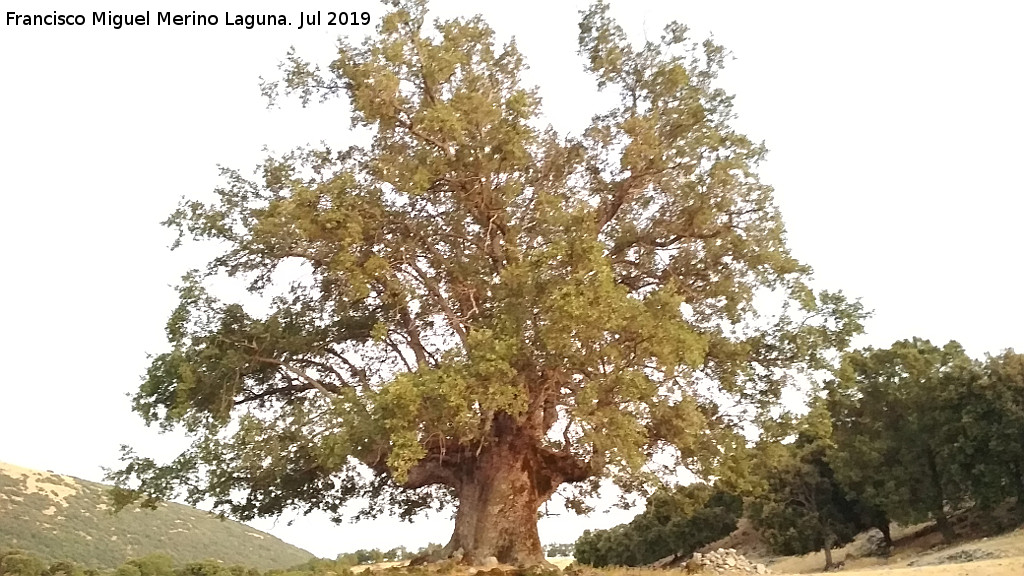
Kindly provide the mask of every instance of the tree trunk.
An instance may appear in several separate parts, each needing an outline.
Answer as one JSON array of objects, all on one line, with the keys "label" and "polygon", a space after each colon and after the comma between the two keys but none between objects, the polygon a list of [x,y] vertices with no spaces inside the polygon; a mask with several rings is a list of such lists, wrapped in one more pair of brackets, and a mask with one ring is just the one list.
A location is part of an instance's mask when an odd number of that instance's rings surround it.
[{"label": "tree trunk", "polygon": [[1024,460],[1012,466],[1012,474],[1016,491],[1016,507],[1020,513],[1024,514]]},{"label": "tree trunk", "polygon": [[935,511],[936,517],[936,524],[942,536],[945,543],[950,543],[955,537],[955,533],[949,521],[947,516],[943,510]]},{"label": "tree trunk", "polygon": [[529,450],[512,447],[495,447],[482,453],[472,469],[460,479],[457,495],[459,500],[454,533],[444,551],[447,556],[457,555],[461,549],[464,562],[480,565],[490,556],[502,563],[521,566],[541,565],[548,566],[537,530],[538,510],[548,499],[557,487],[551,476],[531,455]]},{"label": "tree trunk", "polygon": [[824,551],[826,562],[824,569],[826,571],[832,570],[833,564],[832,548],[836,539],[831,535],[826,536],[823,549]]},{"label": "tree trunk", "polygon": [[891,550],[893,549],[894,545],[891,534],[891,525],[889,521],[887,515],[884,521],[879,523],[878,528],[884,537],[884,541],[888,549]]},{"label": "tree trunk", "polygon": [[935,455],[931,447],[926,447],[926,462],[928,467],[931,485],[932,485],[933,513],[935,514],[936,524],[945,542],[949,544],[955,537],[955,533],[951,525],[945,512],[945,496],[942,484],[942,479],[938,469]]}]

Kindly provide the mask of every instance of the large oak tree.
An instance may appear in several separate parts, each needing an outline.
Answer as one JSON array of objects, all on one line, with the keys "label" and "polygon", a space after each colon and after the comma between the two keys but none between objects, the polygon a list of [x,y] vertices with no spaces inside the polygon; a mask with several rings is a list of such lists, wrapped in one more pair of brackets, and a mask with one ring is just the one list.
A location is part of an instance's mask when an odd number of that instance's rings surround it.
[{"label": "large oak tree", "polygon": [[[715,82],[727,53],[713,42],[693,43],[679,23],[668,26],[661,40],[634,47],[600,2],[581,15],[579,50],[600,89],[619,95],[617,105],[597,115],[582,135],[566,137],[540,125],[540,92],[523,84],[524,59],[513,41],[502,45],[480,17],[430,23],[422,0],[395,1],[374,35],[358,46],[342,41],[336,58],[322,69],[294,56],[285,61],[283,80],[265,85],[269,95],[297,94],[305,103],[341,99],[354,126],[373,136],[368,147],[306,149],[266,162],[254,180],[232,170],[212,202],[185,201],[167,222],[186,238],[209,240],[224,250],[203,270],[187,274],[167,329],[171,349],[153,359],[134,404],[148,422],[185,429],[195,443],[164,466],[128,451],[118,479],[123,500],[166,498],[182,488],[187,498],[242,519],[277,514],[286,509],[325,510],[340,518],[354,499],[363,503],[362,516],[389,510],[408,516],[438,501],[457,501],[454,533],[445,551],[515,563],[544,562],[537,531],[538,510],[563,484],[574,507],[611,478],[626,492],[646,489],[680,465],[708,475],[722,457],[737,414],[773,401],[794,370],[815,370],[859,328],[860,309],[835,294],[814,295],[807,286],[809,269],[790,256],[771,189],[755,173],[766,149],[731,128],[732,100]],[[216,291],[224,277],[243,278],[258,307]]]}]

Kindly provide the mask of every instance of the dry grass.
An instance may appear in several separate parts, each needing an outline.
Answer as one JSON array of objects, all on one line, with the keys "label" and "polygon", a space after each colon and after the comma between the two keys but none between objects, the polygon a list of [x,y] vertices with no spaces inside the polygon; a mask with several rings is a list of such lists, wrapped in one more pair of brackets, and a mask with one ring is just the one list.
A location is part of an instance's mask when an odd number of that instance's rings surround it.
[{"label": "dry grass", "polygon": [[[66,498],[77,493],[77,484],[73,478],[46,472],[46,473],[16,466],[8,463],[0,462],[0,474],[24,481],[26,493],[36,493],[46,496],[63,507],[67,505]],[[54,483],[55,479],[61,483]]]},{"label": "dry grass", "polygon": [[[888,558],[868,557],[860,558],[855,555],[864,540],[860,538],[844,548],[833,552],[834,561],[845,561],[845,567],[839,574],[855,574],[859,576],[1024,576],[1024,528],[1000,536],[964,541],[951,546],[942,546],[939,534],[928,529],[928,524],[893,529],[893,536],[897,543],[897,550]],[[747,556],[751,561],[767,563],[775,576],[789,576],[822,573],[825,558],[821,551],[803,556],[770,559]],[[583,573],[595,576],[692,576],[684,568],[669,569],[610,567],[596,570],[587,569]],[[965,550],[989,552],[1001,557],[971,562],[939,564],[945,557]],[[405,563],[396,562],[356,567],[353,571],[361,571],[370,568],[377,570]],[[552,563],[563,569],[572,563],[573,558],[548,558]],[[937,564],[910,566],[911,562],[922,564],[932,562]],[[510,567],[504,567],[510,575],[516,572]],[[708,576],[718,576],[712,571]]]},{"label": "dry grass", "polygon": [[[930,528],[929,524],[892,529],[897,544],[897,550],[888,558],[869,557],[857,558],[856,553],[862,546],[863,536],[844,548],[832,552],[834,561],[845,561],[845,567],[839,574],[855,574],[859,576],[1024,576],[1024,528],[1003,535],[964,541],[948,546],[942,544],[940,535]],[[791,576],[803,574],[821,574],[825,563],[824,553],[818,552],[802,556],[775,558],[759,557],[756,552],[747,556],[750,561],[767,563],[775,576]],[[682,568],[664,570],[645,568],[608,568],[595,571],[601,576],[691,576]],[[941,563],[946,557],[966,550],[987,552],[1000,556],[999,558],[957,563]],[[736,538],[724,544],[752,544],[749,535]]]},{"label": "dry grass", "polygon": [[[859,558],[854,555],[859,541],[832,553],[836,561],[845,561],[844,573],[855,573],[859,576],[950,576],[954,575],[1005,576],[1024,576],[1024,528],[999,536],[962,542],[951,546],[942,546],[940,534],[920,530],[924,526],[916,526],[893,532],[898,545],[894,554],[887,558],[867,557]],[[773,574],[803,574],[820,573],[824,564],[824,553],[818,552],[804,556],[782,558],[770,563]],[[978,550],[997,554],[1002,558],[964,563],[923,566],[919,564],[939,561],[944,557],[965,550]],[[918,566],[909,566],[914,561]]]}]

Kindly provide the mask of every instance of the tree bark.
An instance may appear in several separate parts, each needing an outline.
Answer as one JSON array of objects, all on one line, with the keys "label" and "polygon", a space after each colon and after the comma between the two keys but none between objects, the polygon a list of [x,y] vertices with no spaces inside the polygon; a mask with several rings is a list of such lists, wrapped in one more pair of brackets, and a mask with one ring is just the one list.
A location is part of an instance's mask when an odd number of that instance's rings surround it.
[{"label": "tree bark", "polygon": [[548,566],[537,530],[538,511],[562,481],[544,468],[532,452],[524,447],[506,446],[486,449],[470,469],[461,477],[456,491],[459,500],[454,532],[444,551],[446,556],[457,555],[460,550],[465,563],[479,564],[492,556],[502,563],[520,566],[544,565]]},{"label": "tree bark", "polygon": [[945,509],[945,495],[942,484],[942,479],[939,472],[934,451],[928,446],[926,453],[926,458],[930,479],[932,485],[933,513],[935,514],[936,524],[945,542],[949,543],[955,538],[955,534],[946,514]]},{"label": "tree bark", "polygon": [[823,548],[826,562],[824,569],[826,571],[831,570],[834,564],[833,563],[832,549],[834,545],[835,539],[831,534],[826,536]]},{"label": "tree bark", "polygon": [[890,522],[886,516],[884,521],[879,523],[878,529],[879,529],[883,536],[885,544],[890,551],[893,549],[894,545],[891,534],[891,526]]}]

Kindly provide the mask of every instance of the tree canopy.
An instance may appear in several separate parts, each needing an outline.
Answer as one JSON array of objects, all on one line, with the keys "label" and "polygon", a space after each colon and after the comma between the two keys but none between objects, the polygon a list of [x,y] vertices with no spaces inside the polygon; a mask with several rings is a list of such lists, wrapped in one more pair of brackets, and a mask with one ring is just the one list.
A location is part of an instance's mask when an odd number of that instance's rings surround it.
[{"label": "tree canopy", "polygon": [[697,484],[657,490],[648,498],[645,509],[630,522],[607,530],[586,531],[575,543],[575,558],[577,562],[597,567],[608,566],[637,566],[649,564],[673,555],[685,558],[700,548],[728,535],[735,530],[743,509],[743,500],[738,496],[704,484]]},{"label": "tree canopy", "polygon": [[940,347],[920,337],[896,342],[887,349],[868,348],[847,353],[837,379],[828,385],[828,399],[837,447],[831,461],[841,482],[851,491],[888,515],[892,520],[907,524],[933,519],[947,540],[954,537],[948,514],[974,504],[992,508],[1015,496],[1019,506],[1024,500],[1024,460],[1021,409],[1024,404],[1024,361],[1011,349],[982,361],[972,359],[958,342],[952,341]]},{"label": "tree canopy", "polygon": [[[813,400],[810,412],[795,423],[795,440],[786,442],[770,433],[765,435],[753,450],[755,462],[754,486],[746,503],[746,514],[775,553],[786,555],[804,554],[820,549],[825,552],[825,570],[833,568],[832,549],[848,544],[861,531],[871,526],[876,516],[869,507],[856,500],[837,480],[830,463],[835,454],[831,423],[823,402]],[[882,528],[888,535],[888,519],[884,519]]]},{"label": "tree canopy", "polygon": [[[149,503],[182,490],[193,503],[211,498],[215,509],[242,519],[278,514],[286,509],[325,510],[340,518],[355,498],[370,502],[358,516],[394,511],[407,517],[433,504],[458,501],[455,532],[445,551],[512,562],[544,562],[536,529],[537,509],[561,487],[575,510],[609,478],[625,492],[646,491],[681,466],[707,476],[719,462],[740,418],[771,404],[794,373],[817,371],[860,330],[861,308],[836,293],[813,293],[808,284],[810,269],[791,256],[772,189],[756,174],[766,147],[733,130],[733,98],[715,84],[728,53],[712,41],[694,42],[683,24],[669,24],[660,40],[635,46],[600,1],[581,14],[578,49],[598,88],[618,95],[617,105],[597,113],[582,135],[564,135],[540,124],[541,90],[523,84],[525,60],[513,40],[502,44],[480,16],[430,22],[424,0],[392,1],[376,33],[358,46],[341,39],[336,58],[323,68],[290,54],[281,80],[264,84],[267,96],[296,95],[305,103],[341,99],[354,126],[372,134],[367,146],[307,148],[267,160],[254,179],[230,169],[212,201],[186,199],[166,223],[186,239],[211,241],[223,250],[204,268],[185,275],[167,327],[169,350],[154,357],[133,404],[147,422],[187,431],[195,442],[174,461],[163,465],[127,450],[123,469],[112,474],[122,488],[120,504],[142,497]],[[242,279],[249,299],[218,289],[226,278]]]}]

